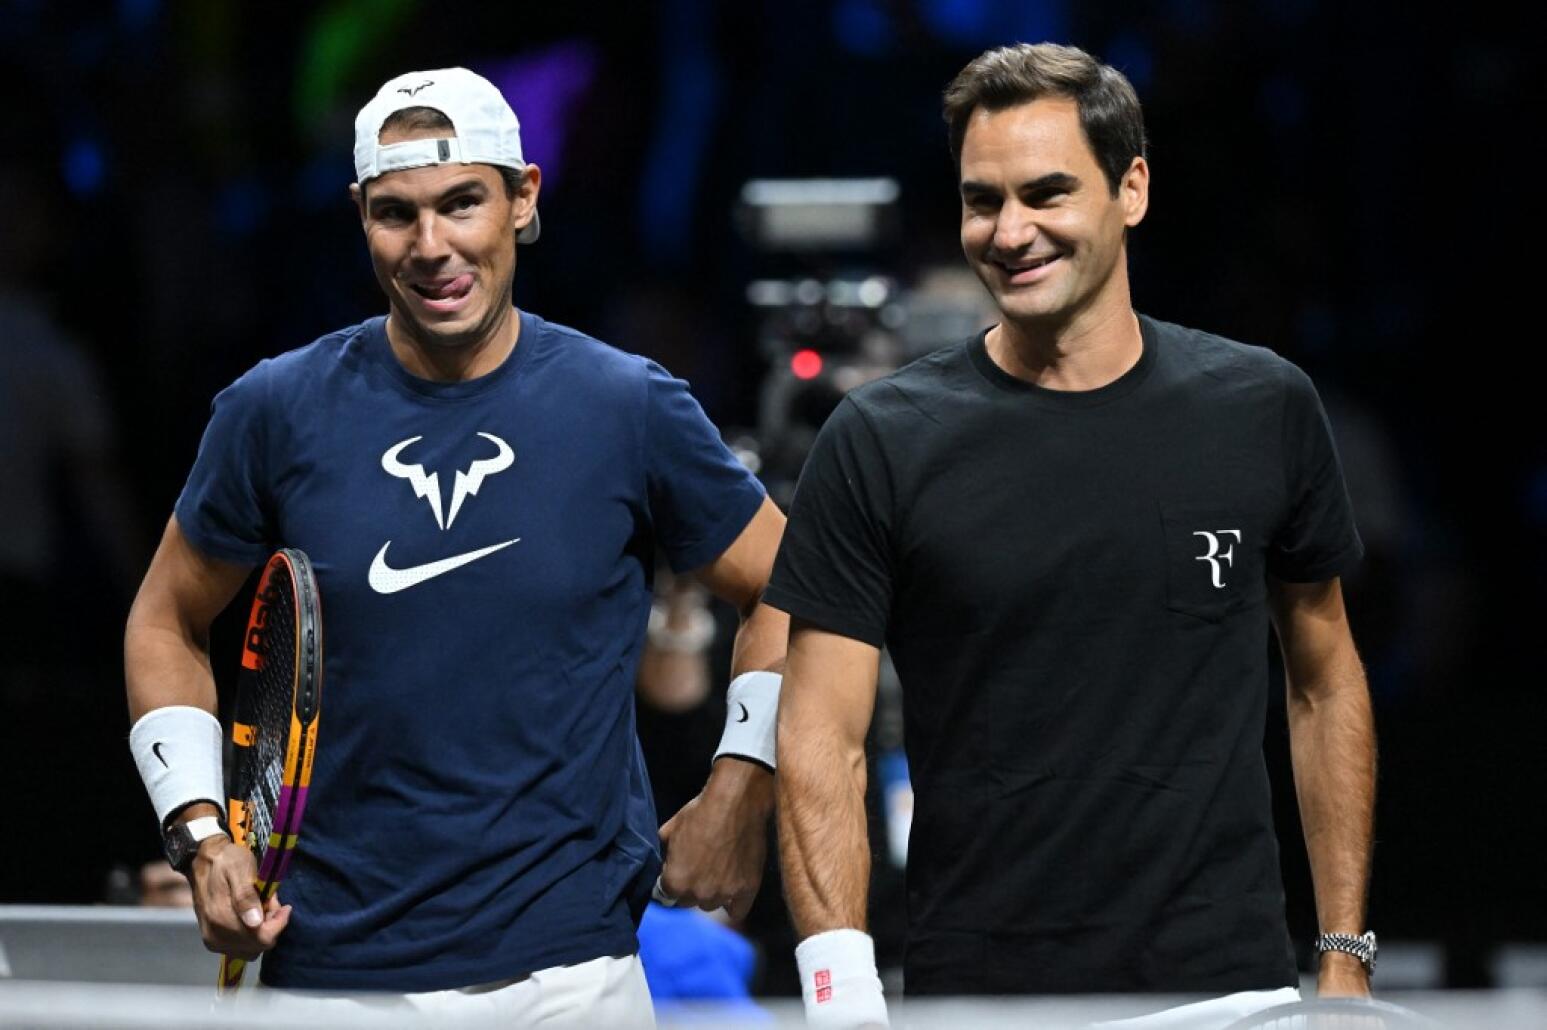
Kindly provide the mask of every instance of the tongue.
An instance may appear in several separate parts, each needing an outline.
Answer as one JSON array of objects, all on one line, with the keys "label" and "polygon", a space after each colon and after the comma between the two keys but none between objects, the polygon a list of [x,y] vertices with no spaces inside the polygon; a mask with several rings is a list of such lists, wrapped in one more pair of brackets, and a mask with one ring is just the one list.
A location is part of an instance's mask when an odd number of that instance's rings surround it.
[{"label": "tongue", "polygon": [[463,274],[440,286],[430,286],[425,288],[424,292],[432,299],[447,299],[460,296],[470,289],[473,277],[469,274]]}]

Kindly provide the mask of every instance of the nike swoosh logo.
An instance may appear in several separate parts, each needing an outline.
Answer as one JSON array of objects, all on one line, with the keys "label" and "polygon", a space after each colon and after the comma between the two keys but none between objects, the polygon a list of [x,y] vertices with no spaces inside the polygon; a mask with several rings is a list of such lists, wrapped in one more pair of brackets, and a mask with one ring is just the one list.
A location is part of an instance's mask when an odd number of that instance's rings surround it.
[{"label": "nike swoosh logo", "polygon": [[743,723],[747,722],[749,718],[749,713],[744,703],[737,702],[738,706],[741,710],[741,717],[736,721],[739,723]]},{"label": "nike swoosh logo", "polygon": [[153,744],[152,749],[154,754],[164,767],[169,769],[169,766],[160,750],[164,743],[158,741]]},{"label": "nike swoosh logo", "polygon": [[390,594],[404,590],[466,565],[518,542],[520,538],[510,540],[461,554],[419,565],[396,570],[387,564],[386,555],[391,541],[386,542],[375,556],[368,573],[368,582],[371,588],[380,594]]}]

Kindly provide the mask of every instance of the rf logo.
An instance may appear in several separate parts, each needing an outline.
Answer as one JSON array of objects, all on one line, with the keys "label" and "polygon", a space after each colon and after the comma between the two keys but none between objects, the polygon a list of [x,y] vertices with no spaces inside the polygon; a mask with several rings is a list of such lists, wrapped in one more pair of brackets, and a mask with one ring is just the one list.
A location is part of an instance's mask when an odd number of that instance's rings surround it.
[{"label": "rf logo", "polygon": [[1217,589],[1223,588],[1222,573],[1222,564],[1233,567],[1233,559],[1234,545],[1229,546],[1221,553],[1221,537],[1233,537],[1235,543],[1241,543],[1242,535],[1240,530],[1230,529],[1212,532],[1206,531],[1194,531],[1192,535],[1204,537],[1208,543],[1208,552],[1194,559],[1210,563],[1212,586]]}]

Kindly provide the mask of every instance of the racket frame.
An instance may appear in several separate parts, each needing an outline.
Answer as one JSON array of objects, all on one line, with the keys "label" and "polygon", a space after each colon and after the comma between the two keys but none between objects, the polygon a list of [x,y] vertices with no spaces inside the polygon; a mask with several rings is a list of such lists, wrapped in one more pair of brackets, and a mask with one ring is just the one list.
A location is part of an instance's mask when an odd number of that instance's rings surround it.
[{"label": "racket frame", "polygon": [[[267,844],[259,852],[248,839],[250,820],[246,799],[229,797],[230,824],[235,843],[253,849],[259,864],[254,886],[264,904],[275,895],[287,872],[298,838],[315,755],[323,673],[320,597],[310,559],[299,549],[281,548],[266,562],[253,598],[242,649],[242,668],[254,673],[260,668],[262,631],[267,622],[274,570],[288,565],[296,623],[291,709],[280,788]],[[218,984],[222,993],[240,988],[248,960],[223,954]],[[254,745],[257,727],[233,720],[231,738],[237,749]]]}]

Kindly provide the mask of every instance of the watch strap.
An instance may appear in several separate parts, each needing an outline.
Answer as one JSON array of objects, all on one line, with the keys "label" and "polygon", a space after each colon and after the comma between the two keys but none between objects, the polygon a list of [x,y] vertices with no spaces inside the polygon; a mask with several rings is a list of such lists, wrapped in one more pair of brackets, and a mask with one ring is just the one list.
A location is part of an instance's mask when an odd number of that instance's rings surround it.
[{"label": "watch strap", "polygon": [[176,823],[167,830],[163,838],[163,847],[168,861],[177,872],[187,874],[201,841],[219,833],[231,836],[228,825],[222,816],[203,816],[181,823]]},{"label": "watch strap", "polygon": [[1338,951],[1352,955],[1359,960],[1369,975],[1374,975],[1377,948],[1376,937],[1373,932],[1367,931],[1359,935],[1340,933],[1319,934],[1315,939],[1314,945],[1318,954],[1330,951]]},{"label": "watch strap", "polygon": [[218,816],[204,816],[190,820],[182,825],[187,829],[193,841],[197,843],[217,833],[224,833],[230,837],[230,831],[224,819]]}]

